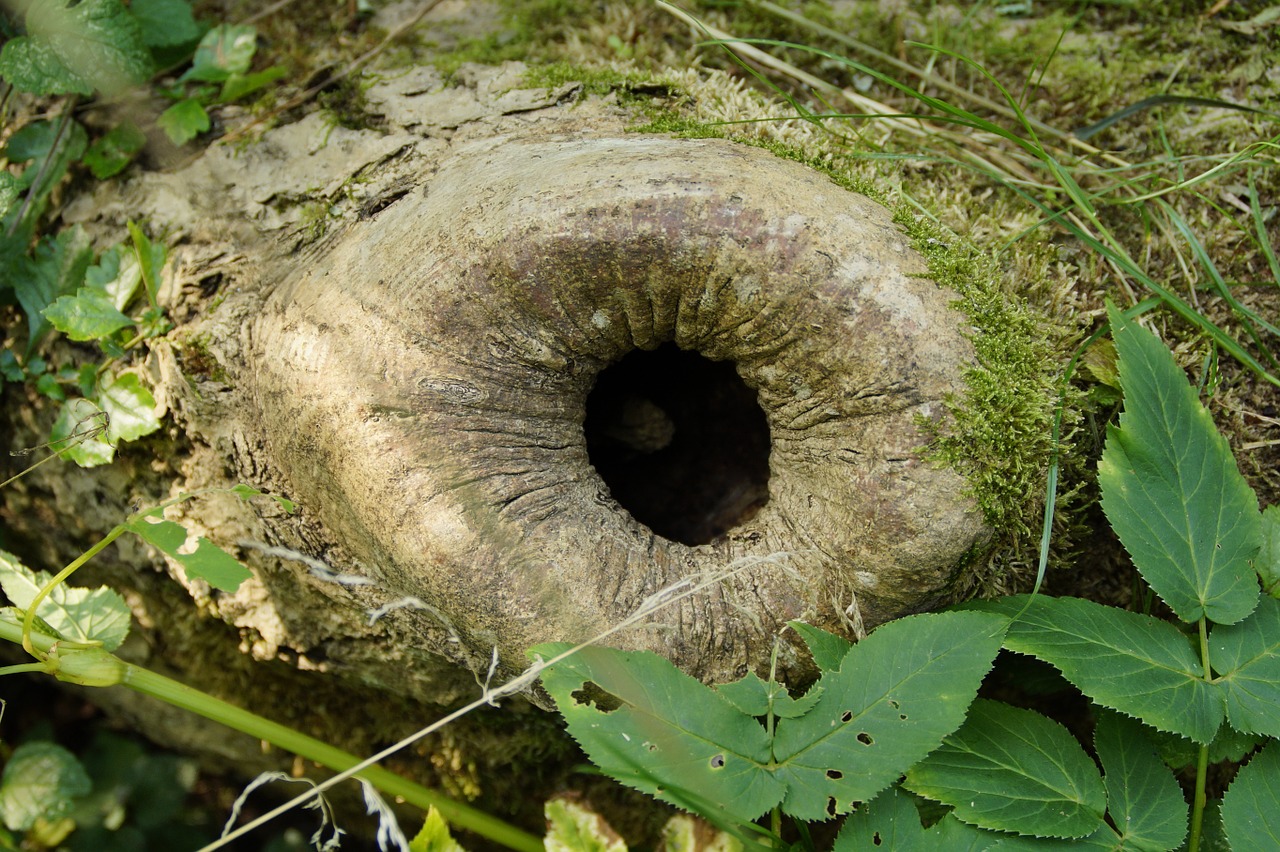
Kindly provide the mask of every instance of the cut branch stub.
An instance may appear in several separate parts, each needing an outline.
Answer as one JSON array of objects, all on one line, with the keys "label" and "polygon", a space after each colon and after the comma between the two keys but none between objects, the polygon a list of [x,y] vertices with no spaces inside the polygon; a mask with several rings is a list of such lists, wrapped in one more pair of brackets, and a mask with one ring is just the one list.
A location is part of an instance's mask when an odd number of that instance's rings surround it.
[{"label": "cut branch stub", "polygon": [[486,140],[451,156],[419,189],[346,232],[275,290],[255,328],[255,374],[270,455],[292,483],[293,494],[392,596],[416,595],[449,617],[469,648],[519,667],[524,648],[543,640],[578,640],[623,620],[649,597],[684,578],[707,578],[746,558],[746,566],[713,589],[673,604],[612,641],[658,651],[701,678],[729,678],[765,660],[779,625],[794,617],[840,631],[935,605],[988,533],[958,474],[923,461],[919,418],[942,418],[944,395],[958,390],[973,356],[951,293],[924,277],[925,264],[880,205],[764,151],[720,140],[543,138]]}]

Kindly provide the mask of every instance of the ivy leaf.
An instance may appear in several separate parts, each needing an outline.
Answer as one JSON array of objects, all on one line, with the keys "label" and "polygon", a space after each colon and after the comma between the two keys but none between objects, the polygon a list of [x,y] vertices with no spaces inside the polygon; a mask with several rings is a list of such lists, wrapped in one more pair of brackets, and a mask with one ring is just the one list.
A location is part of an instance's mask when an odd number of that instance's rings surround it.
[{"label": "ivy leaf", "polygon": [[833,671],[839,668],[852,643],[848,640],[801,621],[792,621],[787,624],[800,635],[809,649],[815,664],[822,671]]},{"label": "ivy leaf", "polygon": [[102,291],[108,295],[112,304],[117,310],[122,311],[129,305],[142,279],[142,269],[134,252],[125,250],[122,245],[116,245],[102,253],[96,265],[90,266],[86,272],[85,285]]},{"label": "ivy leaf", "polygon": [[965,714],[999,649],[1007,618],[977,612],[951,612],[911,616],[883,625],[849,650],[838,670],[824,675],[820,682],[825,690],[812,710],[799,719],[779,719],[772,753],[779,765],[773,775],[787,786],[783,810],[801,820],[824,820],[849,811],[855,802],[869,800],[937,746],[964,721]]},{"label": "ivy leaf", "polygon": [[[75,587],[62,583],[56,587],[38,604],[37,615],[61,638],[83,642],[101,642],[104,649],[109,652],[118,648],[126,636],[130,625],[130,610],[120,594],[105,586],[94,589]],[[15,607],[27,610],[42,588],[50,582],[54,575],[44,572],[33,572],[10,554],[0,551],[0,586]]]},{"label": "ivy leaf", "polygon": [[1265,596],[1254,614],[1238,624],[1216,627],[1210,636],[1210,658],[1218,675],[1217,683],[1225,690],[1227,714],[1232,726],[1240,732],[1280,737],[1280,652],[1280,601]]},{"label": "ivy leaf", "polygon": [[92,783],[85,770],[73,754],[61,746],[48,742],[37,741],[20,744],[13,752],[5,766],[0,783],[0,817],[10,831],[27,831],[39,820],[58,821],[71,811],[75,798],[86,795],[92,790]]},{"label": "ivy leaf", "polygon": [[0,52],[0,73],[15,87],[36,94],[92,94],[96,89],[112,95],[145,80],[153,71],[150,54],[143,43],[138,23],[119,0],[42,0],[28,5],[25,20],[26,36],[11,39]]},{"label": "ivy leaf", "polygon": [[1016,652],[1031,655],[1056,667],[1074,685],[1099,704],[1140,719],[1158,729],[1176,733],[1203,744],[1212,740],[1225,715],[1220,690],[1203,680],[1203,667],[1189,639],[1169,622],[1076,598],[1055,598],[1039,595],[1027,602],[1027,596],[1013,596],[996,601],[966,604],[965,609],[1023,615],[1009,627],[1004,647]]},{"label": "ivy leaf", "polygon": [[1044,837],[1077,838],[1090,835],[1103,825],[1107,794],[1095,764],[1063,726],[1036,712],[985,699],[976,700],[964,725],[944,740],[942,746],[906,772],[905,787],[916,794],[953,806],[956,818],[985,829]]},{"label": "ivy leaf", "polygon": [[114,456],[114,447],[104,439],[108,425],[108,418],[104,411],[91,401],[84,398],[73,398],[64,403],[51,430],[50,445],[64,460],[71,461],[82,467],[91,467],[110,463]]},{"label": "ivy leaf", "polygon": [[122,373],[99,390],[98,402],[109,417],[108,440],[112,443],[135,440],[159,429],[160,421],[155,412],[155,401],[151,393],[142,384],[138,376],[132,373]]},{"label": "ivy leaf", "polygon": [[224,24],[211,29],[202,39],[197,48],[190,68],[180,79],[210,82],[222,82],[237,74],[244,74],[249,70],[257,44],[257,33],[255,27]]},{"label": "ivy leaf", "polygon": [[1221,813],[1231,848],[1237,850],[1280,849],[1280,808],[1275,807],[1280,798],[1280,746],[1273,740],[1252,758],[1239,772],[1223,797]]},{"label": "ivy leaf", "polygon": [[101,290],[83,286],[74,295],[62,296],[43,310],[43,316],[53,327],[67,335],[71,340],[82,341],[96,340],[133,325],[133,321],[116,309],[109,295]]},{"label": "ivy leaf", "polygon": [[132,0],[130,9],[139,26],[140,36],[144,44],[151,48],[168,47],[190,43],[201,36],[201,28],[194,18],[190,4],[187,0]]},{"label": "ivy leaf", "polygon": [[950,814],[928,829],[923,828],[919,812],[912,799],[895,785],[880,794],[872,801],[861,806],[845,820],[831,852],[880,852],[887,849],[896,852],[984,852],[999,838],[960,821]]},{"label": "ivy leaf", "polygon": [[184,145],[201,133],[207,131],[211,126],[209,116],[200,102],[194,98],[186,98],[169,107],[158,116],[156,122],[173,144],[179,146]]},{"label": "ivy leaf", "polygon": [[1272,505],[1262,512],[1262,545],[1255,560],[1255,567],[1260,578],[1265,592],[1274,598],[1280,598],[1280,505]]},{"label": "ivy leaf", "polygon": [[89,167],[95,178],[102,180],[115,175],[122,171],[145,145],[147,137],[132,123],[126,122],[113,128],[89,146],[83,157],[84,164]]},{"label": "ivy leaf", "polygon": [[[748,823],[781,801],[785,787],[766,767],[770,760],[769,739],[764,728],[712,690],[677,669],[665,659],[649,652],[624,652],[593,645],[542,671],[542,681],[567,723],[569,731],[600,769],[622,783],[692,811]],[[547,660],[573,647],[563,643],[547,643],[529,650]]]},{"label": "ivy leaf", "polygon": [[27,317],[29,331],[27,349],[30,353],[52,326],[44,315],[44,310],[60,297],[74,292],[83,284],[86,270],[93,258],[89,238],[78,225],[60,232],[55,238],[45,238],[37,246],[33,256],[19,262],[19,277],[13,283],[15,294]]},{"label": "ivy leaf", "polygon": [[1178,847],[1186,835],[1188,827],[1188,807],[1175,777],[1158,756],[1147,730],[1138,722],[1115,713],[1107,713],[1099,719],[1095,732],[1095,748],[1103,767],[1110,822],[1120,830],[1124,849],[1158,852]]},{"label": "ivy leaf", "polygon": [[1259,591],[1251,564],[1262,542],[1257,497],[1239,472],[1226,440],[1215,429],[1211,417],[1166,348],[1156,337],[1109,305],[1108,309],[1119,358],[1120,381],[1126,396],[1118,427],[1110,425],[1098,475],[1104,512],[1147,583],[1183,621],[1193,623],[1205,617],[1218,624],[1232,624],[1246,617],[1256,606]]},{"label": "ivy leaf", "polygon": [[252,576],[251,572],[223,550],[202,536],[197,536],[194,548],[188,547],[189,532],[182,526],[159,516],[162,509],[157,508],[132,517],[124,523],[125,527],[180,564],[190,579],[202,579],[215,588],[230,593],[235,592],[243,581]]}]

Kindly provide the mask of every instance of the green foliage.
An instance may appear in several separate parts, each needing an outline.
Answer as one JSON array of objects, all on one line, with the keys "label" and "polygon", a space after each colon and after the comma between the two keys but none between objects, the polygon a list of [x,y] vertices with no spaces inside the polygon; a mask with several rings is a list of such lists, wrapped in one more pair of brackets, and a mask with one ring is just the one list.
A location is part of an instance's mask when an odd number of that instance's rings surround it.
[{"label": "green foliage", "polygon": [[61,746],[46,742],[29,742],[17,747],[7,761],[0,782],[0,817],[8,829],[26,832],[39,822],[55,822],[67,816],[77,798],[90,792],[92,785],[87,773],[74,755]]},{"label": "green foliage", "polygon": [[[120,594],[104,586],[93,590],[59,583],[39,604],[36,613],[42,626],[54,638],[83,643],[99,643],[106,651],[114,651],[120,646],[129,631],[131,612]],[[32,572],[10,554],[0,551],[0,587],[16,609],[26,611],[42,590],[52,582],[53,576],[45,572]]]},{"label": "green foliage", "polygon": [[578,803],[570,800],[555,798],[547,801],[544,807],[548,828],[545,841],[547,852],[627,852],[627,845],[598,814]]},{"label": "green foliage", "polygon": [[[750,822],[774,806],[801,820],[822,820],[848,812],[856,802],[871,799],[958,727],[1000,644],[1004,619],[971,612],[914,616],[886,625],[855,646],[798,701],[752,675],[719,691],[703,686],[654,654],[587,647],[544,671],[542,677],[574,736],[601,769],[629,785],[718,821]],[[530,651],[549,659],[570,646],[548,643]],[[821,653],[832,643],[818,642]]]},{"label": "green foliage", "polygon": [[462,846],[453,839],[446,822],[437,809],[433,805],[428,811],[422,827],[418,834],[410,841],[409,852],[465,852]]},{"label": "green foliage", "polygon": [[1280,809],[1275,804],[1280,801],[1280,746],[1273,740],[1244,767],[1240,771],[1222,800],[1222,819],[1232,848],[1238,850],[1280,848]]},{"label": "green foliage", "polygon": [[142,29],[120,0],[45,0],[29,4],[24,23],[27,35],[9,40],[0,51],[0,75],[17,88],[39,95],[58,94],[92,95],[96,89],[113,94],[145,80],[154,70],[150,54],[143,42]]}]

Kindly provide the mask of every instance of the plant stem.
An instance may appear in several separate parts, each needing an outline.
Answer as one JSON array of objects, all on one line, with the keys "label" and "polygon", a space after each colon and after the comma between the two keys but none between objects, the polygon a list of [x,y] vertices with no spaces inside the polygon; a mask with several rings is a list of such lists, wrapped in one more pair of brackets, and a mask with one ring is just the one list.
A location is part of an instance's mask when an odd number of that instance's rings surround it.
[{"label": "plant stem", "polygon": [[[1207,743],[1201,745],[1198,754],[1195,786],[1193,798],[1189,838],[1187,848],[1188,852],[1198,852],[1205,808],[1207,803],[1206,784],[1209,755],[1209,747]],[[1198,622],[1200,649],[1203,667],[1203,679],[1207,682],[1211,681],[1212,675],[1209,655],[1208,632],[1208,620],[1202,617]]]}]

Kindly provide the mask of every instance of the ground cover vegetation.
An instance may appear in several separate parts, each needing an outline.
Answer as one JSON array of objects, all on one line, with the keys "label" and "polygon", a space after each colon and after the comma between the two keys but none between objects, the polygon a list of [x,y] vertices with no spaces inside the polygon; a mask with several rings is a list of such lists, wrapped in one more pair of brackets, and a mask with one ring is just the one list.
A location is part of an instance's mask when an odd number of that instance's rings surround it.
[{"label": "ground cover vegetation", "polygon": [[[657,84],[685,106],[647,107],[650,129],[735,136],[803,156],[847,180],[873,183],[922,239],[948,243],[931,268],[940,279],[956,258],[990,264],[1004,292],[1045,330],[1036,357],[991,348],[953,403],[957,427],[937,439],[935,458],[961,468],[1001,534],[1002,581],[970,605],[890,623],[856,644],[795,622],[822,676],[796,694],[767,676],[706,688],[653,656],[548,644],[530,651],[536,666],[513,684],[486,688],[479,705],[541,679],[591,762],[619,781],[704,818],[714,831],[679,818],[665,824],[665,848],[954,848],[1249,849],[1276,846],[1280,669],[1280,539],[1275,342],[1280,273],[1275,247],[1277,119],[1274,114],[1278,20],[1263,4],[812,4],[784,7],[760,0],[679,9],[668,5],[558,2],[499,9],[497,33],[432,45],[430,35],[384,45],[388,62],[526,60],[620,100]],[[0,72],[6,83],[3,268],[10,328],[0,363],[11,401],[57,406],[50,463],[108,464],[119,445],[161,428],[134,355],[170,327],[156,299],[166,273],[162,223],[137,223],[105,252],[56,220],[60,195],[128,169],[154,130],[180,146],[216,135],[220,111],[247,98],[265,121],[301,104],[279,81],[292,57],[256,58],[259,35],[243,23],[200,23],[184,1],[33,4],[7,18]],[[129,609],[108,589],[77,589],[71,575],[117,536],[137,535],[219,587],[234,587],[244,570],[210,544],[193,542],[156,507],[141,507],[81,560],[43,574],[5,557],[0,632],[34,660],[10,668],[96,686],[128,685],[248,731],[431,811],[413,842],[381,819],[383,848],[455,849],[439,816],[508,848],[541,848],[543,840],[308,738],[123,663],[111,654],[128,632]],[[110,737],[78,755],[41,737],[6,745],[0,804],[9,846],[107,848],[128,829],[173,841],[175,804],[144,813],[144,790],[190,771],[162,756],[138,757],[128,785],[108,778]],[[551,800],[548,849],[626,849],[626,841],[580,801]],[[164,102],[145,127],[81,122],[88,105],[150,80]],[[1000,468],[1010,441],[1038,441],[1044,465],[1028,471]],[[359,91],[327,88],[331,110],[359,119]],[[732,74],[707,87],[688,71],[691,61]],[[341,836],[328,824],[314,843],[335,848]]]}]

